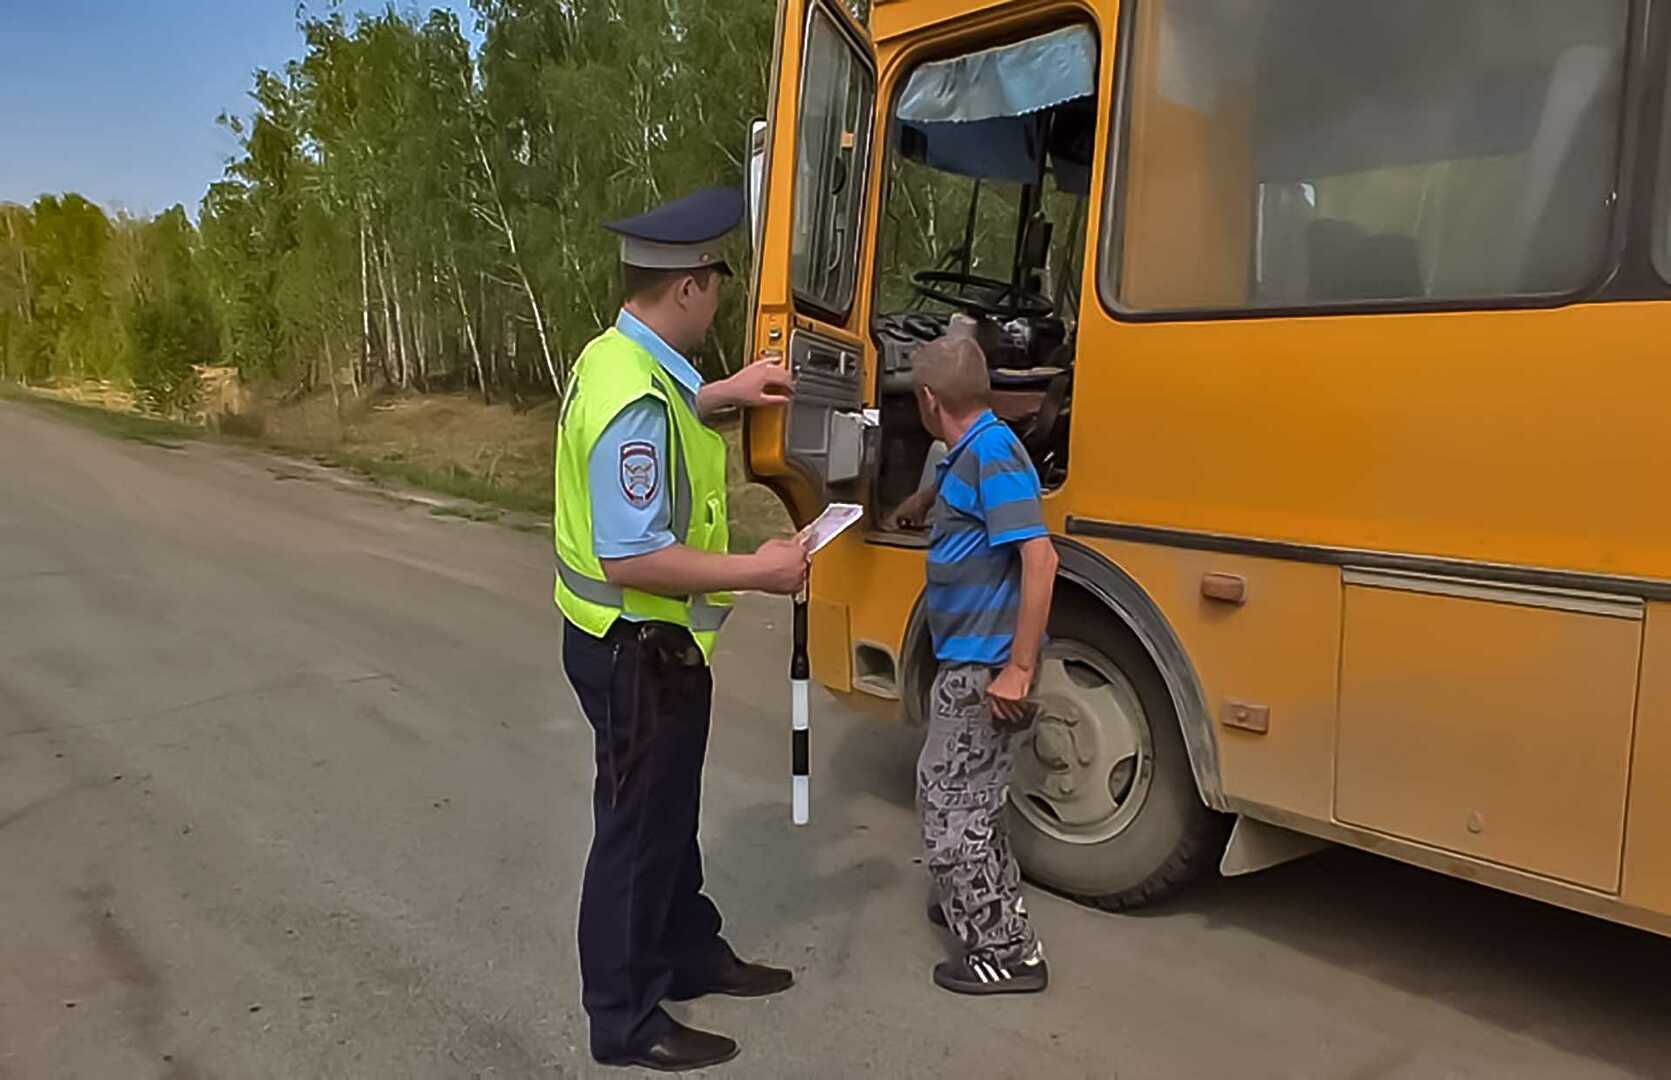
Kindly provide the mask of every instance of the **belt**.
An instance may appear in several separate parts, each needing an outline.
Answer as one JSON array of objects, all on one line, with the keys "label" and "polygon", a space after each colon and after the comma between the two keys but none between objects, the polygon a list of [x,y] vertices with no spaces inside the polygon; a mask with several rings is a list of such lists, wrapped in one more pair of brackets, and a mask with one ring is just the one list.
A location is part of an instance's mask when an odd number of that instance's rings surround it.
[{"label": "belt", "polygon": [[702,667],[704,663],[703,656],[690,630],[677,624],[652,620],[641,621],[620,618],[612,626],[604,639],[619,644],[634,639],[662,669]]}]

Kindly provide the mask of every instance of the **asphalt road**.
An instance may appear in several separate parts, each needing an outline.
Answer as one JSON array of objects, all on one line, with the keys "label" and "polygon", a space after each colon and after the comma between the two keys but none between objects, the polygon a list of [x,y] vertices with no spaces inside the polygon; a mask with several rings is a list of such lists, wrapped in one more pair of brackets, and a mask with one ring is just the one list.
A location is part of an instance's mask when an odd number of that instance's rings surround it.
[{"label": "asphalt road", "polygon": [[[345,490],[248,451],[202,444],[173,449],[109,438],[0,403],[0,1077],[424,1077],[608,1075],[587,1058],[572,937],[578,878],[589,836],[589,734],[560,675],[546,539]],[[788,826],[784,608],[747,601],[724,639],[704,831],[711,885],[741,950],[795,966],[800,984],[776,1000],[677,1005],[676,1014],[738,1036],[745,1052],[719,1075],[743,1077],[1518,1078],[1671,1075],[1670,942],[1363,856],[1335,851],[1248,879],[1210,882],[1160,911],[1114,918],[1039,894],[1032,903],[1053,964],[1052,990],[1034,999],[966,1000],[936,990],[927,979],[942,944],[924,920],[911,802],[912,732],[850,715],[825,698],[814,717],[814,825]]]}]

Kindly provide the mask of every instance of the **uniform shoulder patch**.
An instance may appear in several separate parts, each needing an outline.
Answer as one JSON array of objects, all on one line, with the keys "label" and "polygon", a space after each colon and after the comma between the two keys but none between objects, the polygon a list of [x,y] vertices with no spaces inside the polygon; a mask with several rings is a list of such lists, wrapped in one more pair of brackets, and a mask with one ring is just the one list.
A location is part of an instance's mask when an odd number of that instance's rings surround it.
[{"label": "uniform shoulder patch", "polygon": [[659,448],[652,442],[637,440],[622,443],[619,453],[619,471],[620,485],[623,495],[632,506],[642,509],[651,505],[659,491],[660,475]]}]

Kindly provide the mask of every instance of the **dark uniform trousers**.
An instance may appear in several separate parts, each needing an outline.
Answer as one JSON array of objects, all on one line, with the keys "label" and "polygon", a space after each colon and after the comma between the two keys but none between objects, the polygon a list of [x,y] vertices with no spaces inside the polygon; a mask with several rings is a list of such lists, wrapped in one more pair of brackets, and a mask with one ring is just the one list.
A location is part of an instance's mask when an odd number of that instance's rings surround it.
[{"label": "dark uniform trousers", "polygon": [[606,1058],[645,1046],[670,1030],[670,1019],[659,1004],[669,995],[699,991],[707,974],[733,956],[720,935],[721,916],[703,890],[702,858],[697,835],[702,773],[710,726],[713,678],[688,632],[670,624],[621,621],[601,640],[567,623],[564,632],[564,668],[595,734],[594,837],[585,870],[579,917],[579,947],[584,1006],[590,1018],[593,1054]]}]

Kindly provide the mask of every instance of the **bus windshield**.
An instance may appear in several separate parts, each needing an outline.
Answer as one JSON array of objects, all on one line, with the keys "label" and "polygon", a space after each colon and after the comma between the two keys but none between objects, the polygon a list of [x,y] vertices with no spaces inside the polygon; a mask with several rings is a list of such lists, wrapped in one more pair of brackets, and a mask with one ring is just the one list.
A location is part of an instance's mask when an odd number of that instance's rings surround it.
[{"label": "bus windshield", "polygon": [[970,318],[990,368],[994,410],[1021,437],[1047,486],[1065,478],[1068,402],[1077,326],[1091,167],[1097,120],[1096,39],[1088,27],[1072,26],[1008,45],[921,66],[909,78],[892,111],[886,185],[879,232],[873,329],[881,357],[879,391],[884,440],[879,485],[884,502],[913,490],[931,445],[919,423],[910,389],[911,356],[915,348],[944,334],[954,314]]}]

